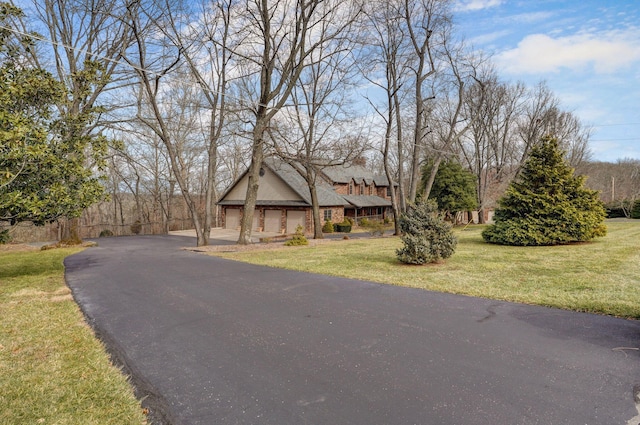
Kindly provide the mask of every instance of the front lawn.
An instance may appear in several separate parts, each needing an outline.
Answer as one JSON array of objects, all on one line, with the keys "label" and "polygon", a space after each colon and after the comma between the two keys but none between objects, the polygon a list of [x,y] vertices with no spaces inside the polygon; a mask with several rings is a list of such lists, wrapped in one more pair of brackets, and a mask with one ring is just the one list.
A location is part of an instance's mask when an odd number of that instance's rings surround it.
[{"label": "front lawn", "polygon": [[0,251],[0,424],[117,425],[146,423],[146,419],[128,381],[120,371],[112,365],[102,345],[85,322],[64,281],[63,258],[78,251],[70,248],[44,251],[18,252]]},{"label": "front lawn", "polygon": [[484,243],[480,235],[483,226],[474,226],[454,231],[460,242],[453,256],[440,265],[410,266],[402,264],[396,259],[395,250],[401,246],[400,238],[394,237],[355,240],[335,240],[314,246],[277,248],[265,244],[265,250],[241,252],[218,252],[213,254],[226,258],[269,266],[420,288],[437,291],[612,315],[628,318],[640,319],[640,221],[608,222],[608,236],[596,239],[590,243],[550,247],[508,247]]}]

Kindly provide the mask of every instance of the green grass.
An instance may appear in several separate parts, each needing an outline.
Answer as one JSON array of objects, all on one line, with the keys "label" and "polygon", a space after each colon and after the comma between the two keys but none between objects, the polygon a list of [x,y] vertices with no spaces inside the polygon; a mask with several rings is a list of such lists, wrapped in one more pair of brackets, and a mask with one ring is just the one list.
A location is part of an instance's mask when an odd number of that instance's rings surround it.
[{"label": "green grass", "polygon": [[84,321],[83,317],[64,282],[62,260],[78,249],[56,249],[45,251],[21,252],[0,252],[0,424],[101,424],[142,424],[147,422],[129,383],[121,371],[111,364],[104,348]]},{"label": "green grass", "polygon": [[392,237],[361,240],[338,240],[307,247],[271,249],[260,251],[213,253],[225,258],[290,269],[460,294],[618,316],[628,318],[640,319],[640,221],[608,222],[608,236],[596,239],[590,243],[550,247],[511,247],[485,244],[480,236],[482,226],[473,226],[463,230],[456,230],[459,243],[455,254],[444,263],[424,266],[410,266],[402,264],[396,259],[395,250],[401,246],[400,238]]}]

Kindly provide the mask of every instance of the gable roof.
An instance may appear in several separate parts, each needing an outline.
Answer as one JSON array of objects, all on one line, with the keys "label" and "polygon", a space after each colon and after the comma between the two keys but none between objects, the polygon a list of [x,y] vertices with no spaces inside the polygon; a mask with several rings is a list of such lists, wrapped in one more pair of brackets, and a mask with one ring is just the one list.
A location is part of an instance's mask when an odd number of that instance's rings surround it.
[{"label": "gable roof", "polygon": [[[386,187],[388,181],[385,176],[376,175],[362,166],[356,165],[347,166],[340,165],[327,167],[322,170],[324,178],[318,178],[316,182],[316,191],[320,207],[333,207],[337,206],[357,208],[370,207],[382,207],[391,206],[391,201],[375,195],[342,195],[337,193],[333,185],[335,183],[348,183],[353,180],[358,184],[364,182],[378,186]],[[293,165],[273,157],[263,160],[263,167],[267,169],[284,184],[290,197],[285,199],[258,199],[257,205],[266,206],[285,206],[312,207],[311,195],[306,181],[298,169],[303,170],[301,165]],[[248,168],[224,193],[219,199],[218,205],[239,205],[245,201],[238,199],[225,199],[230,193],[235,192],[239,195],[235,189],[238,184],[244,180],[248,172]],[[350,172],[359,174],[354,177]]]},{"label": "gable roof", "polygon": [[[273,200],[258,199],[257,205],[284,206],[312,206],[311,194],[306,181],[298,171],[291,165],[281,160],[274,158],[266,158],[263,162],[263,167],[269,170],[301,199]],[[322,179],[317,179],[316,186],[316,190],[319,206],[323,207],[336,206],[347,206],[349,205],[342,196],[336,193],[332,186]],[[240,201],[237,199],[229,200],[225,199],[233,190],[245,177],[248,172],[248,168],[224,193],[219,199],[218,205],[237,205]]]},{"label": "gable roof", "polygon": [[[275,173],[293,189],[298,194],[302,197],[309,206],[312,206],[311,194],[307,183],[299,171],[294,168],[291,164],[274,158],[268,158],[264,160],[264,166],[266,166]],[[316,190],[319,206],[346,206],[347,204],[342,196],[336,193],[332,186],[321,179],[316,179]]]}]

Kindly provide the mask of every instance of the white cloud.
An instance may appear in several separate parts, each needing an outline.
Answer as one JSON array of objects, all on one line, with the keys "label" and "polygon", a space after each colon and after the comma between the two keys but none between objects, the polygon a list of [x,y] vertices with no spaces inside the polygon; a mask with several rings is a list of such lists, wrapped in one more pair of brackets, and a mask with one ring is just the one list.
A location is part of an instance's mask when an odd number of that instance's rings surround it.
[{"label": "white cloud", "polygon": [[465,12],[481,10],[499,6],[505,1],[502,0],[459,0],[455,6],[454,11]]},{"label": "white cloud", "polygon": [[542,21],[548,20],[553,17],[556,13],[545,11],[540,12],[536,12],[524,13],[510,16],[506,19],[515,23],[522,24],[529,24]]},{"label": "white cloud", "polygon": [[555,38],[544,34],[535,34],[527,36],[518,44],[517,48],[507,50],[498,55],[497,62],[504,71],[513,74],[532,74],[556,72],[563,68],[575,70],[583,70],[591,65],[597,74],[606,74],[615,72],[640,60],[640,43],[637,35],[629,38],[630,34],[611,32],[604,34],[589,34],[583,33],[575,35]]},{"label": "white cloud", "polygon": [[471,42],[476,45],[485,45],[493,42],[511,34],[511,30],[501,30],[476,36],[470,39]]}]

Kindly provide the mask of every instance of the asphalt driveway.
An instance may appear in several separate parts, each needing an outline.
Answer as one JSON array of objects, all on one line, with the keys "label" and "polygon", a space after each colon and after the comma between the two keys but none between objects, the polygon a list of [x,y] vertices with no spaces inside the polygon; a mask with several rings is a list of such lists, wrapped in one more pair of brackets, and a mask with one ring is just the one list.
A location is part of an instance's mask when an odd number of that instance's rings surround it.
[{"label": "asphalt driveway", "polygon": [[638,425],[640,416],[634,401],[633,386],[640,383],[640,322],[426,291],[254,266],[181,250],[180,246],[193,246],[193,238],[170,236],[143,236],[99,239],[99,245],[66,259],[66,279],[88,320],[120,364],[126,368],[155,424],[363,424],[431,424],[436,425],[515,424]]}]

